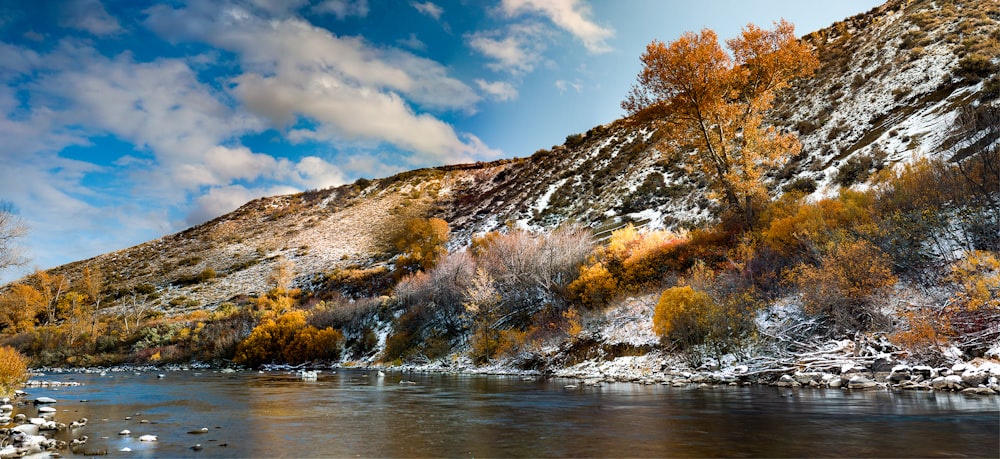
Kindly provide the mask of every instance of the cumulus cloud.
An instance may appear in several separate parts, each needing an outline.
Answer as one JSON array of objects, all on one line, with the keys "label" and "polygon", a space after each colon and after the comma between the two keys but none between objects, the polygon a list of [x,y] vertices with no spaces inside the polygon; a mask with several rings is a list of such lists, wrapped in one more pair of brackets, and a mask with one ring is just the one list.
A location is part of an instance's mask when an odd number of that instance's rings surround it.
[{"label": "cumulus cloud", "polygon": [[166,36],[207,42],[238,54],[244,73],[232,79],[231,93],[248,109],[279,128],[291,128],[301,116],[316,122],[316,127],[296,127],[287,133],[292,141],[359,142],[387,142],[413,154],[409,161],[418,164],[464,161],[481,153],[477,148],[463,141],[451,125],[419,109],[474,111],[479,97],[471,87],[448,75],[447,69],[439,63],[399,49],[375,47],[359,37],[340,37],[297,18],[265,20],[237,7],[231,7],[214,16],[196,8],[190,11],[159,6],[149,10],[148,25]]},{"label": "cumulus cloud", "polygon": [[59,24],[64,27],[85,31],[97,36],[113,35],[123,30],[119,22],[115,17],[108,13],[99,0],[71,0],[65,4]]},{"label": "cumulus cloud", "polygon": [[494,61],[486,65],[495,71],[504,71],[516,74],[531,72],[539,61],[544,50],[544,30],[534,24],[515,24],[504,30],[480,31],[466,35],[466,39],[470,47]]},{"label": "cumulus cloud", "polygon": [[589,5],[578,0],[503,0],[501,4],[502,11],[508,16],[512,17],[522,13],[538,13],[548,18],[556,25],[572,34],[583,42],[584,46],[591,52],[598,53],[606,52],[612,50],[606,41],[614,36],[614,29],[600,26],[588,18],[592,15]]},{"label": "cumulus cloud", "polygon": [[439,20],[444,11],[443,8],[436,4],[428,1],[422,3],[416,2],[411,2],[410,5],[415,8],[419,12],[432,18],[436,20]]},{"label": "cumulus cloud", "polygon": [[288,15],[298,10],[310,2],[307,0],[248,0],[250,5],[268,14],[278,16],[283,16]]},{"label": "cumulus cloud", "polygon": [[186,217],[185,223],[190,226],[199,224],[230,212],[251,200],[263,196],[263,190],[259,190],[255,193],[241,185],[212,187],[209,191],[197,197],[194,202],[194,208]]},{"label": "cumulus cloud", "polygon": [[500,101],[505,101],[514,99],[517,97],[518,93],[517,89],[510,83],[501,81],[489,82],[482,79],[473,80],[481,90],[492,97],[494,99]]},{"label": "cumulus cloud", "polygon": [[312,7],[313,12],[319,14],[332,14],[338,19],[344,19],[351,16],[362,17],[366,17],[369,12],[368,0],[325,0]]}]

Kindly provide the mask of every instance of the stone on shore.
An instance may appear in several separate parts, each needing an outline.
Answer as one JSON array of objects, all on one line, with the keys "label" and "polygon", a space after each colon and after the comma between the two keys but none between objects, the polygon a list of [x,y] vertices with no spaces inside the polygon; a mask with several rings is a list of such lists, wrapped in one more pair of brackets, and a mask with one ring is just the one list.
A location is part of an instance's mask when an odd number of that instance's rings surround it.
[{"label": "stone on shore", "polygon": [[847,388],[854,390],[861,390],[872,389],[878,387],[878,383],[867,378],[863,376],[857,375],[852,377],[848,382]]}]

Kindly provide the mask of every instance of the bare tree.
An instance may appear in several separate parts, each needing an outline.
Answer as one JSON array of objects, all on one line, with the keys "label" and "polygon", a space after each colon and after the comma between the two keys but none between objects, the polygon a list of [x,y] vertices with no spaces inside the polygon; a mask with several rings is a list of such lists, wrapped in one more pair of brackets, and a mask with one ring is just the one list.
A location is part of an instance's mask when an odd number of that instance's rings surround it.
[{"label": "bare tree", "polygon": [[15,206],[10,202],[0,200],[0,271],[13,266],[21,266],[29,262],[23,255],[23,249],[16,244],[17,240],[23,237],[27,234],[28,228],[21,220],[17,214]]}]

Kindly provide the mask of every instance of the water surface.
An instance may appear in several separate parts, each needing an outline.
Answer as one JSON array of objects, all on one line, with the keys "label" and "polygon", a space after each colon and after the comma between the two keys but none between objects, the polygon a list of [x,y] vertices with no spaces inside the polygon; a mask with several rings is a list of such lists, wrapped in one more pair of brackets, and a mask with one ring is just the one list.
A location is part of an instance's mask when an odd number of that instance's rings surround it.
[{"label": "water surface", "polygon": [[[78,454],[106,451],[110,457],[539,457],[1000,457],[1000,400],[995,397],[969,397],[958,394],[919,392],[849,392],[827,389],[783,389],[764,387],[675,388],[624,383],[566,389],[569,380],[523,380],[519,377],[388,373],[383,379],[367,371],[322,372],[317,381],[303,381],[284,373],[167,372],[162,379],[155,373],[130,373],[46,375],[43,379],[82,382],[82,387],[30,388],[30,397],[49,396],[58,399],[56,420],[67,423],[84,416],[91,420],[85,428],[56,435],[65,441],[86,434],[91,440]],[[139,442],[140,434],[158,435],[156,443]],[[17,409],[33,417],[36,409],[23,405]],[[204,427],[210,430],[202,435],[187,433]],[[129,437],[117,435],[123,428],[133,432]],[[200,451],[189,449],[196,444],[203,445]]]}]

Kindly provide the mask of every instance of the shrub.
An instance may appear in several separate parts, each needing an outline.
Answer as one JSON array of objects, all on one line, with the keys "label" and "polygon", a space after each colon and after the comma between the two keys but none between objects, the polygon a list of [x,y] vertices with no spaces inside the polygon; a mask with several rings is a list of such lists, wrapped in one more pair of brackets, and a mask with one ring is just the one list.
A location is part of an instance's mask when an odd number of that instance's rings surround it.
[{"label": "shrub", "polygon": [[580,276],[568,286],[571,299],[588,308],[595,309],[607,305],[620,291],[617,281],[600,261],[595,264],[580,266]]},{"label": "shrub", "polygon": [[695,290],[689,285],[667,288],[661,295],[655,309],[653,319],[653,330],[662,338],[678,344],[682,349],[703,343],[708,334],[708,318],[706,312],[713,307],[713,301],[710,295],[702,291]]},{"label": "shrub", "polygon": [[834,181],[842,187],[848,187],[854,184],[864,182],[870,177],[872,170],[877,171],[885,168],[885,154],[881,152],[877,151],[869,155],[857,155],[850,158],[839,168]]},{"label": "shrub", "polygon": [[2,346],[0,349],[0,396],[8,397],[13,395],[15,390],[20,388],[23,383],[27,380],[28,376],[27,370],[28,364],[28,359],[15,349],[9,346]]},{"label": "shrub", "polygon": [[908,352],[910,357],[918,361],[936,365],[942,365],[946,363],[943,350],[946,338],[950,333],[947,322],[939,320],[938,311],[930,308],[924,308],[919,310],[904,312],[901,316],[902,322],[899,328],[890,335],[890,341]]},{"label": "shrub", "polygon": [[963,351],[975,355],[980,354],[1000,339],[1000,254],[983,251],[971,251],[963,259],[953,265],[949,278],[957,287],[947,312],[952,328],[957,334],[957,340]]},{"label": "shrub", "polygon": [[970,81],[977,82],[992,75],[997,72],[997,65],[993,64],[990,57],[977,53],[971,53],[959,60],[956,71],[956,75],[962,78]]},{"label": "shrub", "polygon": [[397,234],[392,237],[392,243],[401,255],[396,259],[396,269],[400,276],[420,270],[426,271],[433,267],[446,252],[445,246],[450,231],[446,221],[436,218],[425,219],[413,218],[407,220]]},{"label": "shrub", "polygon": [[798,177],[784,186],[782,190],[786,193],[792,193],[799,192],[808,194],[817,190],[817,182],[811,177]]},{"label": "shrub", "polygon": [[276,318],[267,318],[251,332],[249,336],[238,345],[234,359],[234,363],[253,365],[276,361],[295,364],[315,360],[337,360],[344,337],[339,331],[328,328],[321,330],[307,324],[306,312],[299,310],[293,310],[280,315]]},{"label": "shrub", "polygon": [[832,320],[834,326],[846,331],[861,330],[866,329],[876,324],[880,318],[870,299],[873,295],[885,291],[896,282],[896,277],[892,274],[891,261],[888,256],[877,247],[865,240],[853,240],[839,244],[829,253],[823,256],[817,266],[803,264],[793,276],[797,287],[801,294],[806,311],[812,314],[822,314]]}]

